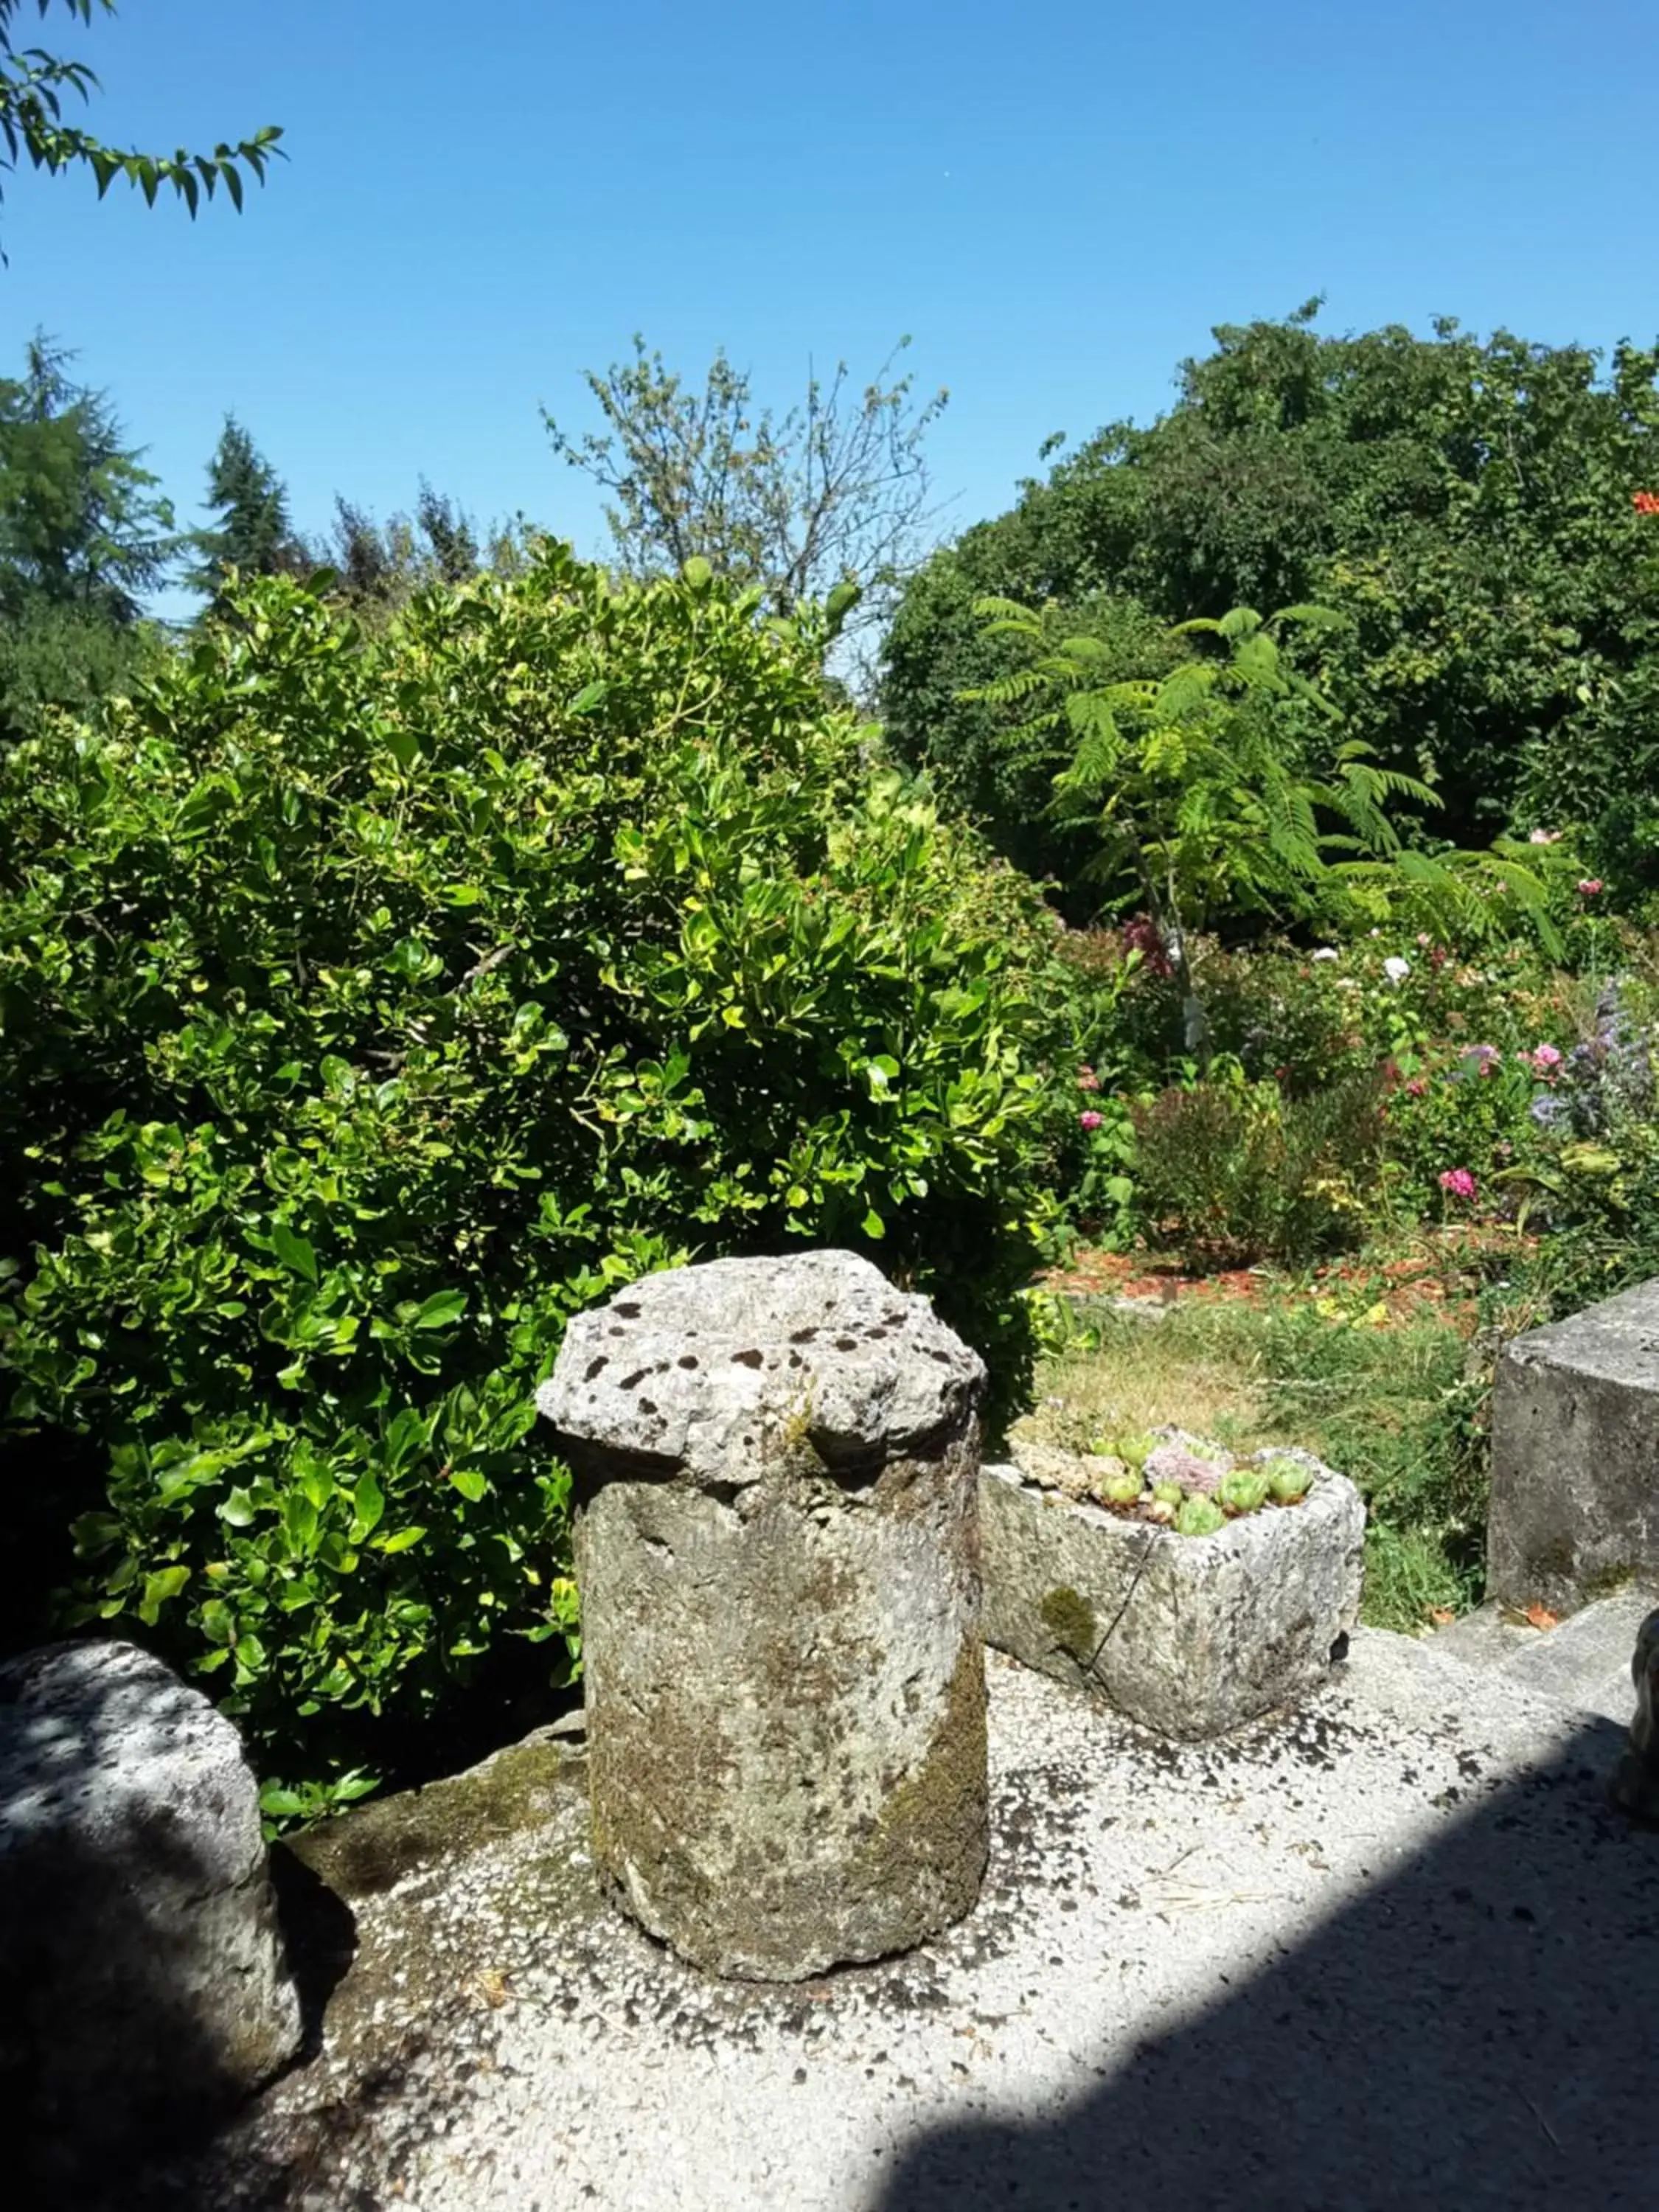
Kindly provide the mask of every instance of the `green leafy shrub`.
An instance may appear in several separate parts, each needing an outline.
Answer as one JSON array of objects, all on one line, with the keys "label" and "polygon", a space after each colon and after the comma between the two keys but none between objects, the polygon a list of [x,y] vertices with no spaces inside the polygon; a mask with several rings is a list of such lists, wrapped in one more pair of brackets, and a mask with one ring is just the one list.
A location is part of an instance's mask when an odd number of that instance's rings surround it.
[{"label": "green leafy shrub", "polygon": [[1200,1266],[1243,1264],[1267,1256],[1297,1263],[1326,1249],[1357,1242],[1365,1224],[1365,1201],[1380,1170],[1382,1139],[1380,1091],[1374,1078],[1358,1077],[1302,1099],[1286,1097],[1273,1084],[1210,1082],[1170,1090],[1133,1109],[1136,1194],[1148,1231]]},{"label": "green leafy shrub", "polygon": [[1021,1389],[1032,1327],[1022,1290],[1040,1253],[1066,1006],[1048,921],[1029,887],[889,773],[861,769],[859,726],[825,698],[817,617],[769,627],[698,574],[626,591],[550,548],[523,574],[424,599],[372,641],[299,585],[271,579],[237,595],[234,616],[96,726],[61,726],[0,759],[0,1341],[13,1381],[3,1428],[14,1466],[80,1459],[103,1493],[76,1524],[81,1567],[67,1618],[137,1633],[207,1677],[286,1772],[384,1762],[389,1719],[417,1726],[507,1651],[574,1637],[574,1595],[565,1570],[566,1477],[534,1437],[530,1401],[571,1314],[640,1273],[682,1259],[808,1242],[858,1246],[922,1290],[988,1357],[1002,1405]]}]

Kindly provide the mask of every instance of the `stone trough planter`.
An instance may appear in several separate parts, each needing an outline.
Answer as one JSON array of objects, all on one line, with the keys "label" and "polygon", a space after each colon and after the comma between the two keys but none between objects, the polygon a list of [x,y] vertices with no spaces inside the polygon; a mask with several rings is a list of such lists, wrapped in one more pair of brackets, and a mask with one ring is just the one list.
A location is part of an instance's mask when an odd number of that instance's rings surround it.
[{"label": "stone trough planter", "polygon": [[1364,1505],[1353,1484],[1304,1452],[1261,1454],[1261,1460],[1295,1458],[1315,1475],[1302,1503],[1249,1513],[1211,1535],[1189,1536],[1115,1513],[1032,1479],[1038,1452],[1026,1451],[1027,1466],[988,1465],[981,1478],[984,1641],[1038,1670],[1086,1688],[1136,1722],[1175,1738],[1212,1738],[1260,1714],[1296,1704],[1330,1672],[1358,1620],[1363,1575]]}]

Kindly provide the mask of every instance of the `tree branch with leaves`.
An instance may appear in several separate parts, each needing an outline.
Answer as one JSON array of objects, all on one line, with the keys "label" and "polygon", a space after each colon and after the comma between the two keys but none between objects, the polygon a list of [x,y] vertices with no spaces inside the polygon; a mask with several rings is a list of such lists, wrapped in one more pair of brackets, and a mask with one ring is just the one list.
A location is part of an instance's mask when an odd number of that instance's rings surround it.
[{"label": "tree branch with leaves", "polygon": [[[211,200],[220,185],[239,211],[244,203],[245,173],[263,183],[270,158],[280,157],[281,128],[268,125],[235,144],[220,143],[209,155],[178,149],[172,155],[114,148],[65,118],[66,100],[86,102],[102,87],[92,69],[83,61],[17,44],[17,19],[27,14],[28,0],[0,0],[0,137],[5,149],[0,167],[14,171],[26,157],[35,168],[55,173],[77,166],[93,173],[100,199],[118,177],[142,191],[151,206],[165,185],[184,200],[193,219],[204,196]],[[71,16],[90,27],[97,13],[113,15],[116,0],[55,0]],[[36,12],[44,20],[55,1],[35,0]]]}]

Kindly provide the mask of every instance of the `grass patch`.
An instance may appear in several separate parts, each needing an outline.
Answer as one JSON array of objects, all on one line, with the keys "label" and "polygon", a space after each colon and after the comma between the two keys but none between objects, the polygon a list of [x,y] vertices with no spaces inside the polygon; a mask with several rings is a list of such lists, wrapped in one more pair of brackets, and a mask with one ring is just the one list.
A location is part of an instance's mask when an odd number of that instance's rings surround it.
[{"label": "grass patch", "polygon": [[1300,1444],[1356,1480],[1369,1507],[1364,1619],[1369,1625],[1409,1632],[1422,1629],[1435,1613],[1466,1611],[1481,1597],[1486,1491],[1484,1377],[1466,1376],[1470,1349],[1454,1315],[1428,1312],[1386,1326],[1364,1326],[1289,1290],[1272,1289],[1257,1299],[1177,1302],[1158,1323],[1085,1307],[1079,1342],[1048,1361],[1039,1378],[1037,1407],[1016,1430],[1073,1449],[1115,1431],[1174,1423],[1241,1452],[1277,1444]]}]

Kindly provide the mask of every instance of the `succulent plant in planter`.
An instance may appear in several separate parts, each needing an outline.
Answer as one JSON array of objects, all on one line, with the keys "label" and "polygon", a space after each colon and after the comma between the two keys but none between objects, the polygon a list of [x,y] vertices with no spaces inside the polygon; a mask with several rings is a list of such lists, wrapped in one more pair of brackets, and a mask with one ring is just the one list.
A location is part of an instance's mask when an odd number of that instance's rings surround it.
[{"label": "succulent plant in planter", "polygon": [[1174,1525],[1177,1533],[1185,1536],[1207,1536],[1217,1533],[1226,1526],[1227,1516],[1212,1498],[1201,1494],[1187,1496],[1176,1512]]},{"label": "succulent plant in planter", "polygon": [[1226,1470],[1225,1466],[1200,1456],[1181,1442],[1170,1441],[1158,1444],[1145,1461],[1144,1475],[1155,1486],[1161,1483],[1174,1482],[1188,1495],[1212,1495]]},{"label": "succulent plant in planter", "polygon": [[[1298,1455],[1262,1452],[1239,1464],[1219,1444],[1168,1429],[1158,1437],[1139,1435],[1097,1438],[1086,1453],[1068,1452],[1033,1438],[1015,1447],[1023,1473],[1040,1491],[1103,1509],[1118,1519],[1193,1536],[1212,1534],[1229,1523],[1269,1509],[1303,1504],[1314,1480],[1314,1466]],[[1215,1513],[1183,1511],[1194,1499],[1215,1506]]]},{"label": "succulent plant in planter", "polygon": [[1312,1483],[1312,1471],[1305,1463],[1283,1457],[1269,1460],[1262,1471],[1267,1478],[1268,1493],[1278,1504],[1299,1504],[1307,1495]]},{"label": "succulent plant in planter", "polygon": [[[1352,1483],[1304,1453],[1262,1451],[1239,1466],[1203,1439],[1165,1431],[1137,1471],[1119,1438],[1115,1469],[1060,1492],[1016,1442],[1017,1464],[987,1466],[981,1482],[985,1641],[1030,1665],[1089,1690],[1141,1723],[1180,1737],[1208,1738],[1261,1712],[1292,1705],[1329,1673],[1358,1618],[1364,1510]],[[1082,1607],[1092,1632],[1074,1632]],[[1075,1465],[1103,1468],[1105,1455]]]},{"label": "succulent plant in planter", "polygon": [[1270,1491],[1270,1478],[1265,1470],[1254,1468],[1237,1468],[1223,1476],[1215,1491],[1216,1503],[1229,1518],[1255,1512],[1267,1502]]}]

